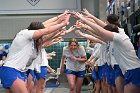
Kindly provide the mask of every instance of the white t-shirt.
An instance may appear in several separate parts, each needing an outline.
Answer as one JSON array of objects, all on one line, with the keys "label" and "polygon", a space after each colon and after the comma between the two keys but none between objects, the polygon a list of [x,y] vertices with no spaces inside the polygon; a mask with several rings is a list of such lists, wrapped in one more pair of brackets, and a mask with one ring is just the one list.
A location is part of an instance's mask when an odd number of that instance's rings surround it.
[{"label": "white t-shirt", "polygon": [[[37,70],[35,71],[40,71],[40,65],[42,62],[42,56],[40,51],[39,53],[35,59],[34,60],[30,60],[31,58],[31,56],[29,60],[31,64],[32,65],[26,66],[26,69]],[[28,63],[29,63],[29,62],[28,61]]]},{"label": "white t-shirt", "polygon": [[71,56],[75,56],[80,58],[82,56],[86,56],[86,54],[85,50],[83,46],[79,46],[79,48],[77,49],[72,51],[72,54],[69,50],[68,47],[64,47],[63,50],[63,56],[66,56],[66,69],[69,69],[75,71],[81,71],[85,70],[85,63],[83,62],[74,62],[71,60]]},{"label": "white t-shirt", "polygon": [[123,28],[118,28],[119,32],[119,34],[123,35],[125,39],[126,38],[130,38],[125,34],[125,32]]},{"label": "white t-shirt", "polygon": [[137,58],[136,53],[132,44],[129,38],[124,37],[124,36],[119,33],[117,33],[113,32],[114,36],[113,40],[114,50],[114,56],[116,61],[119,65],[123,73],[125,73],[125,71],[133,69],[138,68],[140,67],[140,63],[138,57]]},{"label": "white t-shirt", "polygon": [[[118,64],[115,59],[114,56],[114,49],[113,42],[108,42],[110,43],[109,50],[108,64],[109,64],[113,67],[115,66],[113,65],[118,65]],[[119,32],[119,34],[123,36],[125,39],[129,39],[129,38],[125,33],[124,29],[122,28],[118,28]]]},{"label": "white t-shirt", "polygon": [[108,61],[111,66],[114,67],[114,65],[118,65],[118,64],[115,59],[114,54],[114,49],[113,42],[110,42],[109,53],[109,59],[108,57],[109,60]]},{"label": "white t-shirt", "polygon": [[107,64],[107,58],[106,55],[107,51],[106,47],[107,49],[107,44],[101,44],[100,49],[100,56],[98,65],[101,66],[105,64],[106,62]]},{"label": "white t-shirt", "polygon": [[48,65],[47,52],[46,53],[45,48],[43,48],[42,51],[42,62],[41,66],[48,66]]},{"label": "white t-shirt", "polygon": [[9,67],[14,68],[22,72],[26,71],[26,65],[27,65],[30,58],[35,48],[34,47],[34,40],[32,38],[35,31],[34,30],[30,30],[30,31],[27,29],[23,30],[22,30],[18,33],[17,34],[11,45],[10,50],[9,48],[9,52],[7,56],[6,61],[4,65],[5,66]]},{"label": "white t-shirt", "polygon": [[41,52],[39,52],[39,53],[35,60],[34,59],[30,67],[26,68],[28,69],[37,70],[35,71],[40,72],[40,67],[43,66],[48,66],[48,63],[47,54],[44,47],[43,49],[42,47]]},{"label": "white t-shirt", "polygon": [[102,65],[100,61],[100,52],[101,44],[100,43],[96,43],[95,47],[94,48],[93,54],[91,54],[95,57],[93,58],[98,58],[95,63],[94,66],[98,66],[96,65],[101,66]]},{"label": "white t-shirt", "polygon": [[86,49],[86,53],[92,54],[94,50],[94,48],[88,47]]}]

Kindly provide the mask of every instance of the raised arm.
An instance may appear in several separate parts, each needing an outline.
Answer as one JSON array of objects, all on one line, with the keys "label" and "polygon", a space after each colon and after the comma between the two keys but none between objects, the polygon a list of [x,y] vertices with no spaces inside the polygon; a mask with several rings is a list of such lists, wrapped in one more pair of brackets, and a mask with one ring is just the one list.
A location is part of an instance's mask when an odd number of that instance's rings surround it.
[{"label": "raised arm", "polygon": [[58,38],[48,41],[47,41],[44,43],[43,43],[42,47],[46,47],[45,48],[53,45],[63,41],[63,38],[62,37],[58,37]]},{"label": "raised arm", "polygon": [[61,36],[63,36],[63,32],[65,31],[60,30],[59,31],[50,33],[51,34],[45,35],[41,38],[43,38],[43,43],[47,42],[48,41],[52,41],[52,40]]},{"label": "raised arm", "polygon": [[96,31],[98,31],[100,36],[101,37],[106,41],[112,41],[113,39],[113,35],[114,37],[113,33],[107,30],[106,30],[100,26],[85,19],[82,14],[78,13],[75,13],[75,15],[79,18],[85,23],[89,26]]},{"label": "raised arm", "polygon": [[87,38],[88,39],[97,43],[105,44],[105,42],[99,39],[94,37],[91,35],[83,33],[79,30],[76,30],[76,33],[83,37]]},{"label": "raised arm", "polygon": [[61,19],[62,16],[63,18],[65,14],[66,15],[68,12],[68,10],[65,10],[65,12],[59,15],[49,19],[43,22],[43,25],[46,27],[51,23],[55,22]]},{"label": "raised arm", "polygon": [[83,29],[90,34],[95,37],[103,41],[103,38],[99,36],[99,35],[98,31],[93,30],[91,27],[85,24],[80,21],[77,21],[75,26],[78,28]]},{"label": "raised arm", "polygon": [[66,18],[62,20],[59,24],[54,25],[43,29],[36,30],[33,35],[33,39],[37,39],[43,36],[44,35],[45,35],[49,34],[53,32],[57,32],[58,30],[59,29],[69,24],[69,17],[66,17]]},{"label": "raised arm", "polygon": [[83,9],[83,14],[84,14],[90,18],[92,18],[96,23],[102,27],[105,27],[107,24],[101,20],[97,18],[87,11],[87,9]]}]

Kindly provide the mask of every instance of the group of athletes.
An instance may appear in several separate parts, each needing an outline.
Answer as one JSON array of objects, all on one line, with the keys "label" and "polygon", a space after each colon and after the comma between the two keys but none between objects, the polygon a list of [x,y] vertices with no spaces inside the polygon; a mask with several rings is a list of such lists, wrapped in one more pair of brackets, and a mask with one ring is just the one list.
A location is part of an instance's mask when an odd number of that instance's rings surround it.
[{"label": "group of athletes", "polygon": [[[83,9],[82,13],[76,12],[71,12],[67,10],[63,13],[55,17],[49,19],[44,22],[31,22],[28,28],[22,30],[17,33],[11,45],[5,62],[0,68],[0,76],[1,82],[3,86],[7,91],[7,93],[42,93],[45,86],[45,81],[48,69],[50,68],[48,64],[48,58],[45,49],[46,48],[59,42],[63,41],[62,35],[63,36],[68,33],[73,31],[77,34],[96,43],[95,48],[90,58],[86,59],[83,47],[80,47],[81,50],[77,52],[75,51],[78,47],[74,46],[79,46],[74,38],[71,40],[68,47],[63,50],[63,54],[61,66],[61,74],[64,70],[64,57],[70,62],[66,62],[67,66],[66,71],[70,88],[70,93],[81,93],[81,81],[84,76],[84,69],[82,64],[89,64],[92,68],[94,65],[94,69],[92,73],[92,77],[96,80],[96,84],[95,93],[140,93],[140,73],[140,63],[130,39],[125,33],[123,29],[120,27],[119,23],[118,16],[111,14],[107,16],[107,21],[105,22],[97,18],[85,9]],[[69,20],[71,16],[76,17],[77,20],[75,24],[68,29],[65,27],[70,24]],[[75,66],[76,62],[81,68],[76,68],[71,66]],[[86,33],[82,32],[81,29],[83,29]],[[78,81],[77,85],[73,84]],[[56,53],[52,53],[52,57]],[[72,68],[75,69],[73,72]],[[77,56],[80,54],[82,56]],[[78,78],[76,81],[76,76]],[[73,62],[73,64],[69,63]],[[68,54],[71,53],[71,55]]]}]

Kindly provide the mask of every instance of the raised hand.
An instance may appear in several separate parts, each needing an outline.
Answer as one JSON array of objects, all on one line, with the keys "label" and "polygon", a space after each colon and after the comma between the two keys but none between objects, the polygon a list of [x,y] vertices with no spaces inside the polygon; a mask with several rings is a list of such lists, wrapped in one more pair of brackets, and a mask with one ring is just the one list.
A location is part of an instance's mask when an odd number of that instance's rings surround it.
[{"label": "raised hand", "polygon": [[63,14],[59,16],[58,17],[57,23],[58,22],[59,23],[63,22],[65,25],[69,25],[69,19],[71,15],[72,14]]},{"label": "raised hand", "polygon": [[58,18],[65,15],[69,13],[69,10],[65,10],[64,13],[61,14],[57,16]]},{"label": "raised hand", "polygon": [[59,37],[58,37],[52,40],[54,42],[58,43],[64,40],[61,36]]},{"label": "raised hand", "polygon": [[78,12],[76,12],[72,13],[76,16],[74,17],[81,18],[79,19],[83,18],[83,15]]},{"label": "raised hand", "polygon": [[75,27],[73,26],[72,26],[67,30],[64,32],[67,33],[74,31]]},{"label": "raised hand", "polygon": [[92,15],[92,14],[88,12],[88,10],[84,8],[82,13],[88,17],[91,17]]}]

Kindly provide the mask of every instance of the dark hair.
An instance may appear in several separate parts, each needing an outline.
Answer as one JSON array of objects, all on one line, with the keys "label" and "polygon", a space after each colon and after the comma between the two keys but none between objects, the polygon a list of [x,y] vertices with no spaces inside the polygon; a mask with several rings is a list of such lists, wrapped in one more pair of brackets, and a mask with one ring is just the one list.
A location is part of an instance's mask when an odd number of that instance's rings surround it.
[{"label": "dark hair", "polygon": [[45,28],[45,26],[41,23],[43,22],[31,22],[31,23],[28,27],[27,29],[30,30],[36,30]]},{"label": "dark hair", "polygon": [[70,46],[72,42],[75,42],[77,46],[78,45],[79,46],[77,39],[73,38],[69,41],[68,45]]},{"label": "dark hair", "polygon": [[109,31],[119,33],[118,27],[115,25],[113,24],[109,24],[105,26],[104,29],[109,30]]},{"label": "dark hair", "polygon": [[[31,22],[31,23],[27,29],[29,30],[33,30],[44,29],[46,27],[41,23],[43,22]],[[35,46],[35,48],[37,49],[37,53],[40,49],[41,50],[39,46],[40,44],[40,40],[42,40],[42,38],[38,38],[40,39],[34,40]]]},{"label": "dark hair", "polygon": [[107,21],[111,24],[118,25],[116,26],[120,27],[119,20],[119,16],[115,14],[109,14],[107,17]]}]

